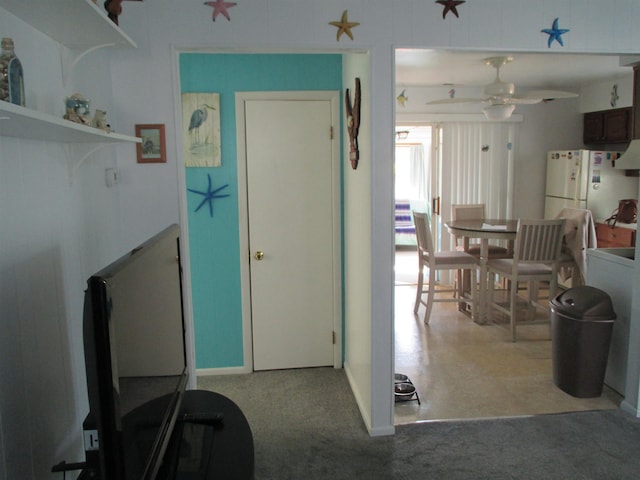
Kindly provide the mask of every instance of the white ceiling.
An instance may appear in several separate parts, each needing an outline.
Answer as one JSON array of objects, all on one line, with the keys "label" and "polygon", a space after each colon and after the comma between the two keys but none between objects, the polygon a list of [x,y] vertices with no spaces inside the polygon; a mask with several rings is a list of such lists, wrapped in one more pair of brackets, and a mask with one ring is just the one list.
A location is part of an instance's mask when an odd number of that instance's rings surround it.
[{"label": "white ceiling", "polygon": [[[527,87],[553,89],[563,88],[575,91],[583,85],[631,74],[631,67],[620,67],[618,55],[508,53],[514,58],[512,62],[502,67],[500,73],[502,80],[515,83],[516,87]],[[482,61],[488,57],[507,55],[503,52],[494,52],[406,49],[397,49],[396,54],[396,85],[400,87],[409,86],[438,86],[443,85],[466,86],[483,86],[493,81],[495,77],[495,69]]]}]

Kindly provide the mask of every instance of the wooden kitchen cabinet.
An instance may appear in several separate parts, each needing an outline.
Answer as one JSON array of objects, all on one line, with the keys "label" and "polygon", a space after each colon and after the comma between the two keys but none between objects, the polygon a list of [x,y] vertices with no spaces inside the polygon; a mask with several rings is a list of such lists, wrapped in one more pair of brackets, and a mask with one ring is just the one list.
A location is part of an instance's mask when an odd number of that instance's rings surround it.
[{"label": "wooden kitchen cabinet", "polygon": [[629,247],[634,247],[635,243],[636,231],[632,229],[621,227],[611,227],[605,223],[596,223],[596,230],[597,244],[598,248]]},{"label": "wooden kitchen cabinet", "polygon": [[626,107],[617,109],[594,112],[584,113],[583,136],[583,141],[586,145],[605,144],[626,143],[630,141],[632,136],[633,118],[632,107]]}]

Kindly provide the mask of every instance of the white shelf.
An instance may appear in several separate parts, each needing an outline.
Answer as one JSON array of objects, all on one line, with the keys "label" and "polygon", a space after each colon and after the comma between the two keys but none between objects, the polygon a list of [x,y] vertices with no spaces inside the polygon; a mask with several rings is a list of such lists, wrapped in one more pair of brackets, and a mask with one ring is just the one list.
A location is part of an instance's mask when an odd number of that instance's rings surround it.
[{"label": "white shelf", "polygon": [[[67,63],[63,61],[63,77],[66,77],[79,58],[96,49],[107,46],[120,46],[135,48],[136,44],[116,25],[107,16],[101,7],[90,0],[0,0],[0,7],[14,15],[60,44],[74,51],[81,51],[75,58]],[[0,101],[0,136],[67,143],[107,143],[126,142],[141,143],[139,138],[104,131],[9,103]]]},{"label": "white shelf", "polygon": [[38,112],[6,102],[0,101],[0,136],[15,137],[36,140],[66,143],[109,143],[124,142],[141,143],[141,138],[114,133],[108,133],[96,128],[76,123],[44,113]]},{"label": "white shelf", "polygon": [[103,1],[99,0],[100,6],[89,0],[0,0],[0,6],[57,42],[71,49],[89,49],[96,46],[105,45],[114,45],[131,47],[136,48],[135,42],[107,17],[106,13],[101,7]]}]

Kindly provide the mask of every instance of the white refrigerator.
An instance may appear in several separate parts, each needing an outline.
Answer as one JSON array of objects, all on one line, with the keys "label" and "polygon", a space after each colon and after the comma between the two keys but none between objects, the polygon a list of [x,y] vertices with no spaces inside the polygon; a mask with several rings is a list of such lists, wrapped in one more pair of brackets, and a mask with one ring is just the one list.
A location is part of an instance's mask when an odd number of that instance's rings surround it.
[{"label": "white refrigerator", "polygon": [[613,168],[615,160],[620,156],[622,152],[580,150],[548,151],[547,160],[545,206],[545,212],[544,217],[548,219],[555,218],[564,207],[580,208],[589,209],[595,221],[602,221],[609,217],[617,207],[619,200],[630,198],[638,199],[638,178],[625,176],[625,171]]}]

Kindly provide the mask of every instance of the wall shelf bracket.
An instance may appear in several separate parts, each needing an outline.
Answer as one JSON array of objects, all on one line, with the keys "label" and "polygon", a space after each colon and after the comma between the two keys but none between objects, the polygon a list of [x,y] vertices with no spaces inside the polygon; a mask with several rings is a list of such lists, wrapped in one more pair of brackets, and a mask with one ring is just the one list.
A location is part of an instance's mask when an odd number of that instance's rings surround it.
[{"label": "wall shelf bracket", "polygon": [[116,43],[103,43],[105,44],[95,45],[78,53],[70,49],[64,48],[61,49],[62,77],[64,87],[66,87],[71,76],[72,76],[77,64],[87,55],[97,50],[116,46]]},{"label": "wall shelf bracket", "polygon": [[106,143],[90,144],[84,143],[82,144],[68,144],[69,162],[69,179],[71,181],[78,170],[87,159],[95,153],[110,144]]}]

